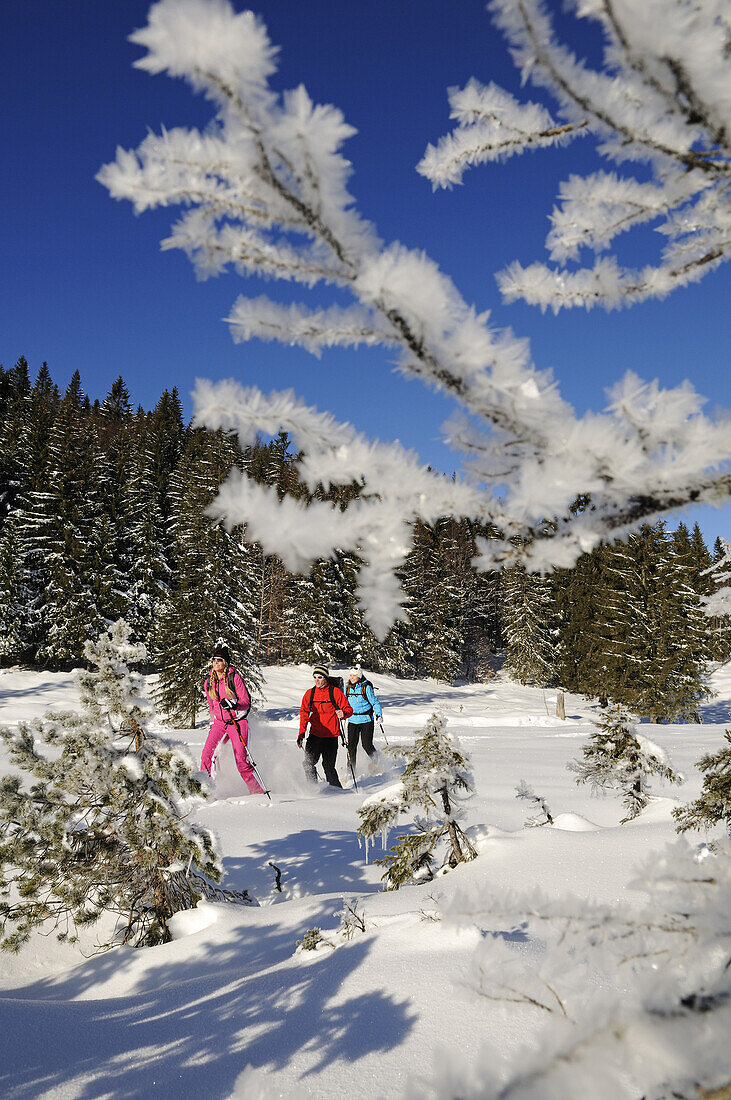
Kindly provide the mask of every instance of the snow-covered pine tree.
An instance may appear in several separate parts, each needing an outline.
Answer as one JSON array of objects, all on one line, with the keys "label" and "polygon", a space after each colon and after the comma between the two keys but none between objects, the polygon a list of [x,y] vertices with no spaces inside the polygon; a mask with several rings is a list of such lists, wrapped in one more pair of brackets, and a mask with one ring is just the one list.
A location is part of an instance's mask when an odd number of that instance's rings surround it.
[{"label": "snow-covered pine tree", "polygon": [[704,614],[709,618],[712,642],[711,643],[713,659],[724,662],[731,658],[731,544],[725,539],[718,537],[714,546],[713,561],[707,572],[709,593],[701,598],[701,604]]},{"label": "snow-covered pine tree", "polygon": [[727,834],[731,837],[731,731],[726,730],[724,734],[725,744],[715,753],[704,754],[698,762],[698,767],[704,775],[701,793],[698,798],[686,805],[673,809],[673,815],[677,822],[676,829],[680,832],[703,829],[708,830],[720,822],[725,822]]},{"label": "snow-covered pine tree", "polygon": [[[147,659],[144,647],[129,644],[129,627],[121,619],[95,642],[87,642],[84,655],[91,668],[78,674],[81,712],[49,712],[44,719],[20,724],[18,730],[0,729],[16,772],[0,779],[0,948],[17,952],[35,929],[53,926],[61,938],[76,938],[80,929],[110,914],[115,923],[102,922],[103,947],[121,943],[143,946],[170,940],[168,921],[175,912],[195,906],[201,896],[224,897],[216,886],[223,874],[212,834],[187,820],[191,802],[204,794],[187,756],[147,732],[138,676],[128,666]],[[229,895],[239,901],[251,900],[243,893]]]},{"label": "snow-covered pine tree", "polygon": [[21,448],[21,432],[26,419],[27,405],[31,387],[27,359],[21,355],[12,369],[4,373],[4,397],[0,411],[2,415],[0,422],[0,530],[12,506],[16,494],[23,481],[24,457]]},{"label": "snow-covered pine tree", "polygon": [[669,536],[669,543],[672,548],[678,592],[683,595],[687,611],[688,629],[688,642],[702,661],[712,660],[713,642],[711,625],[703,612],[704,598],[709,594],[712,584],[707,571],[713,563],[698,524],[694,524],[692,534],[682,522]]},{"label": "snow-covered pine tree", "polygon": [[186,438],[186,429],[184,424],[182,405],[177,387],[171,391],[165,390],[149,417],[149,446],[152,464],[152,474],[158,490],[160,507],[163,511],[163,517],[167,519],[166,507],[169,481],[182,456]]},{"label": "snow-covered pine tree", "polygon": [[159,677],[155,700],[171,724],[193,725],[204,702],[203,683],[213,646],[220,637],[226,640],[236,665],[252,693],[259,687],[260,679],[255,620],[255,553],[244,543],[240,529],[229,531],[206,515],[206,509],[235,461],[236,451],[229,437],[199,429],[188,434],[185,452],[170,482],[170,529],[173,551],[171,588],[159,609],[154,651]]},{"label": "snow-covered pine tree", "polygon": [[495,671],[495,658],[497,651],[503,644],[499,608],[501,573],[497,570],[476,571],[473,562],[476,552],[476,538],[488,539],[494,537],[494,532],[487,526],[463,520],[464,541],[461,550],[463,579],[462,631],[462,655],[464,675],[470,681],[480,681],[488,679]]},{"label": "snow-covered pine tree", "polygon": [[95,465],[97,443],[90,430],[87,398],[83,393],[80,377],[78,370],[73,375],[58,411],[49,440],[49,467],[47,489],[37,500],[38,509],[33,519],[48,576],[42,612],[42,642],[36,655],[40,661],[53,667],[67,666],[80,660],[86,639],[98,636],[104,624],[105,611],[109,605],[106,596],[112,594],[113,577],[106,567],[113,568],[102,540],[105,536]]},{"label": "snow-covered pine tree", "polygon": [[699,721],[698,706],[710,694],[706,678],[707,626],[701,614],[700,602],[688,579],[683,562],[678,560],[663,523],[659,522],[653,527],[646,525],[624,543],[617,543],[607,554],[604,622],[608,628],[603,659],[610,671],[609,696],[652,722],[666,720]]},{"label": "snow-covered pine tree", "polygon": [[166,554],[166,533],[159,501],[159,492],[154,477],[154,461],[149,445],[149,435],[146,424],[140,422],[137,427],[137,437],[131,453],[128,475],[121,494],[121,563],[123,578],[124,617],[130,626],[134,639],[143,643],[151,652],[155,635],[157,608],[170,589],[170,568]]},{"label": "snow-covered pine tree", "polygon": [[606,597],[609,586],[606,571],[606,564],[609,552],[603,545],[580,557],[572,569],[557,571],[551,576],[556,608],[557,636],[555,662],[556,681],[567,691],[595,697],[605,706],[610,696],[612,684],[617,675],[616,660],[606,640],[612,635],[612,622],[606,617],[611,613]]},{"label": "snow-covered pine tree", "polygon": [[464,588],[466,579],[460,568],[456,534],[456,523],[451,519],[441,519],[432,525],[415,524],[413,547],[403,569],[404,589],[407,595],[409,619],[406,630],[411,639],[416,659],[416,674],[451,683],[461,675],[463,666],[462,655],[463,643],[462,624]]},{"label": "snow-covered pine tree", "polygon": [[297,662],[323,661],[327,664],[349,661],[354,633],[348,619],[348,598],[341,554],[334,560],[330,558],[316,560],[308,577],[291,577],[285,618],[288,640],[288,648],[292,659]]},{"label": "snow-covered pine tree", "polygon": [[524,684],[529,683],[539,686],[548,686],[555,682],[555,669],[557,642],[556,629],[556,610],[552,584],[549,578],[527,573],[523,563],[519,562],[504,571],[501,577],[500,606],[502,630],[507,646],[506,664],[514,678]]},{"label": "snow-covered pine tree", "polygon": [[45,362],[41,366],[29,396],[25,416],[19,430],[19,449],[25,458],[18,492],[0,535],[0,657],[9,661],[34,661],[42,637],[43,609],[48,578],[45,557],[42,547],[45,534],[43,519],[48,513],[49,438],[60,401],[59,394]]},{"label": "snow-covered pine tree", "polygon": [[627,813],[620,823],[633,819],[645,808],[649,800],[648,778],[654,774],[671,783],[680,782],[680,777],[672,769],[663,750],[636,730],[624,708],[613,704],[595,724],[596,728],[583,747],[583,759],[568,763],[567,768],[577,774],[576,783],[590,782],[593,792],[620,790]]},{"label": "snow-covered pine tree", "polygon": [[375,862],[386,869],[382,876],[387,889],[396,889],[416,879],[421,872],[433,877],[432,865],[441,841],[446,842],[446,854],[440,865],[444,869],[477,857],[477,852],[459,824],[460,813],[456,804],[460,796],[473,791],[473,781],[468,758],[447,731],[445,717],[434,714],[417,734],[413,745],[390,746],[384,751],[407,762],[400,781],[365,800],[359,810],[360,822],[357,835],[368,845],[379,835],[385,841],[389,830],[395,827],[401,814],[411,812],[415,815],[412,831],[400,836],[384,858]]}]

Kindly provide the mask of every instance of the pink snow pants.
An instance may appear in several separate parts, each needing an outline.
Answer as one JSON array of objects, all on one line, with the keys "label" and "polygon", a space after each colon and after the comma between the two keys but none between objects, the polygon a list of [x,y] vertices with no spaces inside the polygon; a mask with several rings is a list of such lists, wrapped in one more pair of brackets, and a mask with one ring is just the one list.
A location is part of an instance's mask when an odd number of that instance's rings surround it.
[{"label": "pink snow pants", "polygon": [[216,748],[223,738],[228,734],[234,754],[237,768],[250,793],[255,794],[265,793],[257,780],[247,756],[246,747],[248,740],[248,722],[244,719],[240,719],[237,724],[223,722],[218,719],[214,719],[204,746],[201,759],[201,770],[210,774],[212,761]]}]

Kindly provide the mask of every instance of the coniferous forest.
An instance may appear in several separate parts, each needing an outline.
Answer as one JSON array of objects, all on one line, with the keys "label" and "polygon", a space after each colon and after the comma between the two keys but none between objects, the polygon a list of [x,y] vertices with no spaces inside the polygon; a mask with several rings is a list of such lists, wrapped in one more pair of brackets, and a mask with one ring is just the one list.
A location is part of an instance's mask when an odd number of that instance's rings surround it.
[{"label": "coniferous forest", "polygon": [[[200,708],[200,683],[212,645],[224,637],[251,686],[256,688],[261,664],[309,662],[351,663],[357,658],[371,670],[450,681],[486,679],[502,659],[519,682],[560,688],[624,705],[650,720],[693,720],[704,697],[707,665],[731,656],[727,623],[703,615],[700,600],[715,591],[714,566],[724,557],[720,540],[709,551],[699,527],[647,525],[627,540],[585,554],[574,567],[545,576],[528,574],[519,563],[500,572],[476,573],[471,566],[477,536],[490,537],[491,531],[466,520],[444,519],[431,526],[419,523],[403,577],[409,616],[380,643],[365,626],[353,592],[358,560],[349,552],[315,562],[309,578],[291,575],[277,558],[246,542],[241,528],[229,532],[206,516],[205,509],[234,465],[260,483],[303,499],[309,496],[297,473],[297,459],[285,434],[242,451],[234,437],[187,425],[177,390],[165,391],[151,411],[136,407],[121,376],[103,400],[89,400],[77,370],[62,395],[44,362],[34,379],[23,357],[0,375],[0,662],[56,670],[80,664],[84,642],[121,616],[146,646],[159,677],[158,702],[173,723],[193,723]],[[345,505],[360,489],[354,485],[320,497]]]}]

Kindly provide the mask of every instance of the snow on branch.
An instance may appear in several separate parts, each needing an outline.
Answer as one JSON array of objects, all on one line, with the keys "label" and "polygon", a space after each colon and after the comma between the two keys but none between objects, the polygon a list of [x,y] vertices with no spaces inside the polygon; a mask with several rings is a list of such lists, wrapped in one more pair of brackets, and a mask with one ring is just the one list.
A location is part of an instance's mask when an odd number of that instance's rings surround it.
[{"label": "snow on branch", "polygon": [[[527,341],[491,324],[489,314],[466,302],[452,280],[425,253],[394,242],[383,244],[355,208],[346,187],[351,169],[340,148],[353,131],[335,107],[314,104],[302,86],[279,95],[268,85],[277,57],[264,28],[251,13],[236,14],[227,0],[160,0],[132,40],[149,51],[138,67],[185,78],[215,104],[215,116],[205,132],[177,129],[146,137],[136,151],[123,151],[97,175],[113,196],[131,201],[137,210],[173,205],[186,208],[163,247],[183,249],[202,276],[233,269],[318,288],[318,302],[283,305],[266,296],[238,298],[228,319],[235,340],[274,339],[320,354],[327,347],[379,346],[397,353],[398,369],[447,395],[458,407],[445,432],[463,461],[464,476],[439,477],[397,444],[385,446],[299,402],[291,392],[266,396],[231,382],[197,384],[196,423],[237,433],[245,447],[261,432],[287,431],[302,454],[299,472],[310,489],[354,483],[360,492],[342,512],[318,501],[310,508],[268,495],[235,475],[226,482],[211,512],[229,524],[247,522],[247,533],[298,569],[315,557],[349,547],[362,559],[358,596],[370,625],[381,636],[402,612],[397,575],[408,552],[413,522],[453,515],[492,525],[496,537],[479,541],[476,565],[487,570],[522,556],[535,571],[571,565],[582,552],[689,503],[722,502],[731,492],[731,426],[726,418],[708,419],[691,386],[665,391],[629,375],[612,391],[607,412],[577,417],[549,372],[535,368]],[[539,0],[495,0],[493,10],[517,51],[519,64],[554,91],[561,107],[556,121],[542,108],[521,106],[504,92],[472,83],[451,98],[458,125],[543,135],[550,143],[592,128],[615,156],[649,158],[656,178],[643,185],[608,174],[566,184],[562,215],[555,215],[551,249],[567,258],[583,247],[605,248],[620,228],[664,216],[669,252],[691,280],[713,264],[726,226],[720,202],[726,185],[722,119],[727,103],[719,87],[721,60],[709,45],[707,73],[698,59],[708,0],[690,15],[688,64],[679,71],[659,59],[648,28],[662,27],[658,45],[673,59],[687,36],[671,40],[678,17],[674,0],[649,0],[652,19],[625,41],[611,20],[630,20],[624,6],[598,0],[582,7],[609,27],[606,72],[590,73],[555,42]],[[643,273],[640,282],[604,256],[594,269],[565,278],[561,295],[573,302],[639,300],[647,283],[674,285],[666,269]],[[535,270],[526,291],[542,304],[557,305],[553,273]],[[517,295],[526,279],[517,267],[510,275]],[[578,498],[590,503],[577,513]]]},{"label": "snow on branch", "polygon": [[324,348],[337,346],[345,347],[389,345],[398,346],[396,339],[383,322],[378,326],[378,318],[357,306],[343,309],[334,305],[326,310],[308,310],[300,304],[282,306],[265,297],[252,299],[241,296],[237,300],[227,320],[235,342],[245,342],[256,337],[263,341],[276,340],[300,345],[318,357]]},{"label": "snow on branch", "polygon": [[520,298],[545,310],[600,305],[609,309],[646,299],[664,297],[677,287],[698,281],[731,254],[731,62],[728,49],[730,25],[717,0],[704,0],[691,6],[681,0],[648,0],[640,6],[630,0],[573,1],[576,15],[600,22],[605,38],[604,70],[591,70],[557,39],[544,0],[493,0],[488,6],[498,27],[504,32],[524,80],[547,90],[558,106],[556,121],[541,104],[523,104],[495,84],[484,87],[473,79],[461,90],[450,89],[449,99],[456,128],[427,150],[417,169],[438,187],[460,182],[466,168],[539,147],[563,144],[578,134],[592,133],[599,141],[599,152],[617,163],[645,162],[654,175],[650,184],[609,172],[571,178],[562,185],[546,244],[553,261],[579,261],[582,247],[597,253],[609,247],[620,232],[650,221],[669,240],[658,261],[637,270],[620,268],[613,257],[573,270],[541,264],[511,264],[497,280],[506,302]]},{"label": "snow on branch", "polygon": [[574,137],[586,133],[587,122],[557,124],[546,109],[535,103],[522,104],[511,95],[493,83],[485,87],[472,78],[463,89],[453,88],[448,91],[452,118],[458,119],[458,125],[452,133],[443,137],[436,146],[429,145],[417,170],[431,181],[435,189],[461,183],[464,172],[468,167],[503,159],[530,149],[565,144]]},{"label": "snow on branch", "polygon": [[646,905],[600,905],[582,898],[556,899],[539,894],[496,896],[493,889],[482,884],[457,892],[439,905],[448,923],[480,929],[482,935],[467,977],[476,994],[492,1001],[522,1005],[530,1044],[504,1051],[485,1043],[477,1058],[466,1065],[464,1059],[441,1051],[430,1080],[413,1081],[406,1095],[488,1100],[633,1100],[638,1097],[727,1097],[729,1084],[728,1029],[731,1024],[731,983],[728,960],[731,847],[722,839],[711,852],[707,845],[698,850],[681,841],[650,857],[630,887],[647,895]]}]

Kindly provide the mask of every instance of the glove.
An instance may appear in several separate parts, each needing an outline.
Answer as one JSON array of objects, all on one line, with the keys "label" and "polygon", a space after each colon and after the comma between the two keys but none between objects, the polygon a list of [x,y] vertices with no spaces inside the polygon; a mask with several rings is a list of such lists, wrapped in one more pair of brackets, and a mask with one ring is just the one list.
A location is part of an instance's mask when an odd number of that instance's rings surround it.
[{"label": "glove", "polygon": [[236,704],[234,701],[226,698],[220,700],[220,706],[222,710],[228,711],[232,711],[236,709]]},{"label": "glove", "polygon": [[300,733],[297,739],[297,746],[302,749],[304,743],[305,735]]}]

